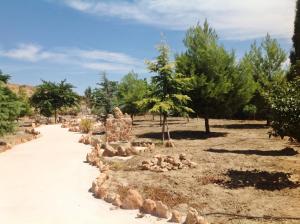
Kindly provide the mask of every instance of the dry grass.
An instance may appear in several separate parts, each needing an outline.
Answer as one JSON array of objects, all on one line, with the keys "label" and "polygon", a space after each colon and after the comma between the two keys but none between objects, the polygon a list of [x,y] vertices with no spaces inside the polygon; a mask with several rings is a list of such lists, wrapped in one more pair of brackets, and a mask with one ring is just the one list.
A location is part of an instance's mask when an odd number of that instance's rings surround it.
[{"label": "dry grass", "polygon": [[[203,120],[191,119],[189,123],[183,118],[171,118],[170,123],[171,136],[175,143],[176,148],[164,148],[161,144],[157,144],[154,151],[141,154],[127,161],[122,161],[113,174],[114,178],[127,186],[136,187],[145,197],[163,201],[170,206],[184,212],[189,205],[197,208],[200,213],[205,215],[211,223],[227,223],[231,224],[242,223],[300,223],[300,219],[283,219],[289,217],[300,218],[300,189],[297,184],[300,180],[300,164],[299,145],[290,143],[287,139],[283,140],[275,138],[268,139],[268,129],[263,121],[215,120],[210,121],[212,134],[208,135],[204,133]],[[197,168],[174,171],[163,173],[157,173],[136,169],[142,161],[152,157],[156,154],[176,155],[185,152],[189,158],[198,163]],[[149,138],[157,143],[161,143],[160,136],[161,129],[158,118],[154,121],[150,118],[138,117],[134,123],[134,134],[141,138]],[[291,146],[295,150],[284,149]]]}]

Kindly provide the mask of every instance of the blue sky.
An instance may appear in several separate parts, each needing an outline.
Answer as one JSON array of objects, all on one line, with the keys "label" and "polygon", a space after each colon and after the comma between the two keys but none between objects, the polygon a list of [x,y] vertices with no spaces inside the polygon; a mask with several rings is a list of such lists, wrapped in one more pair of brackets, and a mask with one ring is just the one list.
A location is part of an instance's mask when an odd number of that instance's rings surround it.
[{"label": "blue sky", "polygon": [[144,64],[145,59],[153,59],[156,55],[155,46],[160,42],[162,32],[173,52],[181,52],[185,49],[182,42],[187,28],[199,22],[203,23],[206,17],[209,22],[217,31],[220,37],[220,42],[224,44],[226,48],[235,50],[238,57],[242,56],[254,40],[261,40],[268,32],[273,37],[277,38],[281,45],[287,52],[290,50],[294,16],[295,0],[190,0],[184,1],[178,0],[56,0],[1,0],[0,7],[0,25],[1,29],[0,42],[0,69],[5,73],[12,74],[12,82],[35,85],[40,83],[40,79],[56,81],[66,78],[76,86],[78,92],[82,92],[88,86],[94,86],[99,80],[100,71],[106,71],[111,80],[120,80],[128,71],[133,70],[139,73],[141,77],[149,77]]}]

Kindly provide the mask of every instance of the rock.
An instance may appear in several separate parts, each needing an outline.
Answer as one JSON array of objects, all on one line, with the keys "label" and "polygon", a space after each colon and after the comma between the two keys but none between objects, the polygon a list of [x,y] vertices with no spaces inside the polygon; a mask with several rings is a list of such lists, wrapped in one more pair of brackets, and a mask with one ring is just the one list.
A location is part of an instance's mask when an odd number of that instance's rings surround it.
[{"label": "rock", "polygon": [[179,159],[182,160],[186,160],[186,154],[182,153],[179,155]]},{"label": "rock", "polygon": [[79,140],[78,142],[81,143],[85,142],[84,141],[85,136],[83,135],[82,135]]},{"label": "rock", "polygon": [[188,215],[187,213],[186,219],[184,223],[185,224],[208,224],[208,222],[201,216],[199,216],[197,211],[193,208],[189,208]]},{"label": "rock", "polygon": [[157,201],[156,204],[156,211],[155,213],[157,217],[164,218],[168,218],[169,216],[169,210],[168,206],[164,204],[160,201]]},{"label": "rock", "polygon": [[182,216],[181,213],[176,210],[173,210],[172,212],[172,216],[170,220],[170,222],[179,223],[181,223]]},{"label": "rock", "polygon": [[126,196],[122,202],[122,206],[120,206],[124,209],[139,209],[143,204],[143,199],[139,192],[133,189],[129,189]]},{"label": "rock", "polygon": [[98,191],[95,192],[95,196],[98,198],[103,199],[107,196],[108,192],[108,187],[106,186],[103,186],[103,185],[95,189]]},{"label": "rock", "polygon": [[106,156],[111,157],[116,155],[117,154],[117,150],[115,150],[112,146],[111,147],[109,143],[106,143],[105,146],[104,153],[103,151],[103,156]]},{"label": "rock", "polygon": [[105,173],[100,173],[100,174],[96,179],[98,187],[99,186],[101,186],[105,181],[109,179],[109,176]]},{"label": "rock", "polygon": [[117,155],[120,156],[127,156],[127,153],[125,147],[121,146],[118,146],[117,149]]},{"label": "rock", "polygon": [[165,147],[171,148],[175,147],[175,145],[173,141],[172,140],[168,140],[165,144]]},{"label": "rock", "polygon": [[196,168],[198,164],[194,162],[190,161],[189,166],[189,167],[194,168]]},{"label": "rock", "polygon": [[114,199],[112,203],[114,206],[120,207],[122,204],[121,199],[119,194],[116,194]]},{"label": "rock", "polygon": [[140,210],[141,210],[141,212],[148,214],[155,214],[156,208],[156,202],[150,199],[145,199],[147,200],[144,200],[143,204]]},{"label": "rock", "polygon": [[105,196],[104,201],[106,201],[108,203],[112,203],[114,200],[116,196],[116,194],[114,193],[109,193]]},{"label": "rock", "polygon": [[113,114],[116,119],[120,119],[124,117],[124,116],[121,110],[117,107],[116,106],[113,110]]}]

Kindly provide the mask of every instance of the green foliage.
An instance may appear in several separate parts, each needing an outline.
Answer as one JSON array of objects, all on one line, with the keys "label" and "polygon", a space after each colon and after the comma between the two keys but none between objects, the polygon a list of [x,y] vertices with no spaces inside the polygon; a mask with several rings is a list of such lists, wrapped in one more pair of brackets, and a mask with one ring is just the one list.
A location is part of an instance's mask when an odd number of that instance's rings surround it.
[{"label": "green foliage", "polygon": [[93,126],[93,121],[90,119],[82,119],[80,122],[80,130],[84,133],[88,133],[92,130]]},{"label": "green foliage", "polygon": [[249,105],[246,105],[243,109],[244,114],[249,118],[251,118],[255,119],[255,117],[257,110],[256,106],[251,104],[247,104]]},{"label": "green foliage", "polygon": [[270,103],[271,107],[272,117],[272,128],[274,129],[275,135],[278,135],[282,137],[287,136],[291,137],[295,139],[300,142],[300,82],[300,78],[296,78],[293,82],[277,85],[273,87],[270,91],[268,95],[268,99]]},{"label": "green foliage", "polygon": [[295,77],[300,76],[300,1],[298,0],[297,0],[296,5],[296,10],[294,26],[294,34],[292,39],[293,43],[293,47],[291,52],[290,55],[291,68],[289,73],[288,74],[288,80],[293,80]]},{"label": "green foliage", "polygon": [[146,80],[139,79],[137,74],[133,72],[129,72],[126,76],[124,76],[119,84],[118,89],[118,95],[120,104],[120,108],[121,108],[123,112],[130,114],[132,116],[144,111],[138,105],[139,101],[143,100],[147,93],[148,89],[147,83]]},{"label": "green foliage", "polygon": [[[167,118],[170,114],[175,112],[180,114],[184,114],[194,112],[191,108],[187,107],[187,104],[190,99],[190,97],[181,93],[188,88],[189,78],[184,78],[180,73],[175,73],[174,68],[174,63],[169,63],[169,48],[166,44],[162,43],[158,47],[159,54],[154,62],[147,61],[148,68],[150,72],[155,74],[152,79],[151,91],[147,98],[146,98],[139,103],[140,106],[146,106],[150,112],[153,112],[162,114],[164,118],[163,121],[163,131],[162,129],[163,141],[164,139],[165,125],[167,122]],[[170,137],[168,132],[169,139]]]},{"label": "green foliage", "polygon": [[283,65],[285,62],[287,57],[286,54],[277,41],[277,40],[271,38],[268,34],[258,47],[256,43],[252,44],[251,49],[248,53],[246,53],[243,59],[249,66],[250,70],[249,71],[252,75],[257,85],[257,89],[255,94],[250,103],[257,107],[257,114],[259,118],[270,119],[270,106],[265,96],[272,89],[275,84],[283,82],[285,77],[285,70],[283,69]]},{"label": "green foliage", "polygon": [[18,116],[22,117],[27,116],[31,116],[33,113],[32,106],[31,108],[29,97],[27,95],[24,87],[20,86],[18,92],[18,97],[21,103],[21,108],[20,115]]},{"label": "green foliage", "polygon": [[[21,103],[18,98],[16,94],[11,91],[4,83],[3,81],[0,81],[0,136],[2,136],[7,133],[13,132],[15,129],[15,120],[19,117],[21,109]],[[4,80],[7,82],[8,78],[7,80]]]},{"label": "green foliage", "polygon": [[10,75],[6,74],[4,74],[0,69],[0,82],[7,83],[8,81],[11,77]]},{"label": "green foliage", "polygon": [[43,116],[49,117],[55,114],[55,123],[57,119],[57,111],[64,107],[72,107],[78,103],[79,97],[73,90],[74,86],[64,80],[58,83],[47,81],[42,81],[41,85],[37,86],[36,90],[30,99],[31,105],[37,109]]},{"label": "green foliage", "polygon": [[101,75],[101,83],[96,84],[100,86],[92,91],[92,109],[93,113],[98,114],[98,115],[102,113],[107,114],[112,113],[113,108],[118,105],[118,100],[117,96],[118,90],[118,84],[117,82],[108,80],[108,79],[105,72],[104,71]]},{"label": "green foliage", "polygon": [[92,91],[91,87],[88,87],[84,92],[84,99],[86,104],[88,108],[91,108],[92,106]]},{"label": "green foliage", "polygon": [[186,93],[192,98],[191,105],[197,115],[204,116],[206,123],[206,133],[210,132],[209,127],[208,118],[215,116],[229,116],[244,105],[251,99],[252,95],[256,88],[252,78],[249,74],[249,65],[243,61],[237,65],[235,56],[233,52],[227,52],[223,46],[218,44],[218,37],[215,31],[209,25],[206,20],[203,27],[198,24],[187,31],[184,41],[186,48],[186,52],[176,56],[177,67],[177,71],[192,79],[192,89]]}]

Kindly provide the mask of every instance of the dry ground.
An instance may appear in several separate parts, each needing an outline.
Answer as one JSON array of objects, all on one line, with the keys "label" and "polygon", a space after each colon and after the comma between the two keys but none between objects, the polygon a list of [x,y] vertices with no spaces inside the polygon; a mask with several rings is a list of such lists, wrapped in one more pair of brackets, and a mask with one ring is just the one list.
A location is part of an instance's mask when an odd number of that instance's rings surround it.
[{"label": "dry ground", "polygon": [[[139,117],[135,119],[134,134],[139,138],[149,138],[157,143],[155,150],[143,154],[126,161],[112,162],[113,176],[119,182],[138,188],[145,197],[162,200],[170,206],[184,212],[188,206],[193,206],[212,223],[229,223],[233,224],[244,223],[250,224],[263,223],[300,223],[300,188],[298,183],[300,179],[300,155],[296,153],[300,151],[300,146],[294,143],[290,143],[287,139],[269,138],[268,133],[268,128],[264,126],[264,121],[210,120],[212,134],[208,135],[204,133],[203,120],[191,119],[189,123],[183,118],[172,118],[170,122],[171,136],[176,144],[175,148],[165,148],[161,145],[160,136],[160,129],[158,117],[153,122],[150,117]],[[143,160],[148,159],[157,154],[170,155],[178,155],[185,152],[188,158],[198,163],[198,167],[193,169],[185,169],[160,173],[139,170],[139,165]],[[282,150],[286,147],[291,147],[295,150]]]}]

